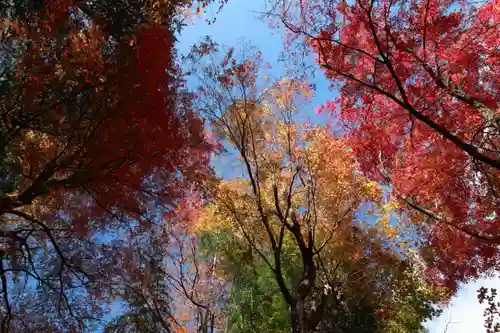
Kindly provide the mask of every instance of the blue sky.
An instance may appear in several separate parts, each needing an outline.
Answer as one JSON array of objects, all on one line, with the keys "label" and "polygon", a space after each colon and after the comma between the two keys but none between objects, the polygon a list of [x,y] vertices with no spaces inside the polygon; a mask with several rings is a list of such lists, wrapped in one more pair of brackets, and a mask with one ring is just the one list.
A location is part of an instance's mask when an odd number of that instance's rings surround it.
[{"label": "blue sky", "polygon": [[[258,12],[263,12],[265,0],[230,0],[217,16],[216,24],[208,25],[203,19],[195,18],[195,24],[190,24],[183,30],[178,42],[178,50],[182,53],[187,52],[192,45],[200,40],[203,36],[210,35],[214,41],[220,45],[237,47],[242,41],[249,42],[260,50],[264,59],[270,62],[273,67],[273,72],[279,74],[282,64],[278,63],[278,59],[283,49],[282,43],[283,31],[269,28],[267,22],[260,20]],[[461,287],[457,295],[452,299],[449,307],[444,310],[443,314],[426,325],[430,333],[467,333],[484,332],[483,321],[483,307],[478,304],[475,291],[481,286],[500,289],[500,278],[496,276],[475,281]],[[315,80],[316,86],[316,93],[312,101],[311,112],[313,107],[323,104],[327,100],[334,98],[335,92],[330,90],[328,81],[323,77],[321,71],[317,71]],[[223,175],[229,171],[230,167],[224,167],[216,163],[215,165],[219,174]],[[216,8],[210,7],[204,13],[205,17],[212,18],[216,13]]]}]

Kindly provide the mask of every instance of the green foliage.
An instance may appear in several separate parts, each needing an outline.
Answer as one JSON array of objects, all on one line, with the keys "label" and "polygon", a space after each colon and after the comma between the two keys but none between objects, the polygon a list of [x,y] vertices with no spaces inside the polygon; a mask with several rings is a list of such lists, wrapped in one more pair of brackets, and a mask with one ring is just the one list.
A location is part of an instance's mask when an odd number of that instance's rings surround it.
[{"label": "green foliage", "polygon": [[423,291],[418,291],[413,288],[409,290],[403,299],[399,301],[396,308],[392,310],[390,318],[383,323],[384,324],[385,332],[392,333],[422,333],[428,331],[423,327],[423,323],[427,320],[439,315],[441,311],[435,308],[435,304],[437,300],[437,296],[435,294]]},{"label": "green foliage", "polygon": [[336,311],[334,307],[331,306],[326,309],[324,319],[317,332],[324,333],[374,333],[379,332],[377,328],[379,323],[376,317],[376,307],[370,303],[368,299],[361,299],[347,305],[344,311]]},{"label": "green foliage", "polygon": [[[426,333],[423,323],[440,313],[436,306],[440,299],[438,291],[419,278],[413,267],[409,262],[401,260],[388,267],[383,267],[373,272],[366,272],[361,283],[338,283],[338,296],[330,297],[317,332],[324,333]],[[238,240],[229,230],[213,230],[200,234],[200,240],[203,250],[219,254],[224,271],[232,282],[225,312],[228,324],[228,333],[272,333],[287,333],[291,330],[289,309],[279,290],[274,274],[264,260],[243,242]],[[289,286],[297,283],[301,268],[297,263],[298,250],[290,239],[285,238],[283,247],[285,254],[282,263],[285,280]],[[343,263],[343,267],[338,268],[338,277],[343,276],[360,264],[352,261]],[[311,299],[318,300],[324,291],[319,280]]]},{"label": "green foliage", "polygon": [[[200,235],[201,246],[203,250],[219,254],[224,272],[232,277],[232,283],[226,309],[228,318],[228,333],[234,333],[270,332],[285,333],[290,331],[289,310],[279,291],[274,275],[262,258],[255,255],[252,250],[238,243],[228,231],[217,231],[213,232],[206,232]],[[289,276],[293,276],[291,270]]]},{"label": "green foliage", "polygon": [[290,332],[289,310],[280,293],[273,274],[263,262],[259,260],[252,266],[245,266],[240,272],[239,276],[234,278],[228,306],[229,326],[229,333],[256,333],[260,332],[265,333],[270,332],[283,333]]}]

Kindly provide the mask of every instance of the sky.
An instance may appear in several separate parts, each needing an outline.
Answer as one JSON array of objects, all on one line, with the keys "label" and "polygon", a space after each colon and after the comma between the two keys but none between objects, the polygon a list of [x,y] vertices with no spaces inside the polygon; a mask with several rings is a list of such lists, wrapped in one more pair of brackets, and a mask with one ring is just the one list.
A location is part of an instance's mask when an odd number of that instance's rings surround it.
[{"label": "sky", "polygon": [[[273,67],[283,66],[277,62],[283,47],[282,43],[283,31],[270,28],[266,21],[259,19],[259,12],[265,11],[264,0],[230,0],[218,15],[215,8],[209,6],[203,14],[206,18],[212,18],[216,15],[216,23],[210,26],[202,19],[194,17],[194,24],[189,24],[184,29],[179,39],[178,49],[181,54],[189,51],[191,45],[200,41],[203,36],[210,35],[212,39],[220,45],[237,47],[242,42],[249,42],[260,50],[264,59],[270,62]],[[477,302],[477,291],[481,286],[500,289],[500,276],[491,278],[483,278],[465,285],[461,286],[456,296],[452,298],[448,307],[444,309],[442,315],[425,324],[430,333],[478,333],[485,332],[483,315],[484,307]],[[334,98],[336,92],[329,89],[329,84],[319,70],[315,79],[316,87],[316,92],[312,100],[311,107],[321,105],[326,101]],[[215,165],[219,175],[229,172],[229,168],[223,168],[220,163]]]},{"label": "sky", "polygon": [[[485,307],[480,305],[477,300],[477,290],[482,286],[488,288],[493,288],[500,289],[500,276],[490,278],[485,278],[463,285],[456,296],[451,301],[451,305],[443,311],[442,315],[430,322],[426,325],[430,333],[480,333],[485,332],[483,313]],[[450,323],[446,332],[446,326],[447,322],[451,322]]]}]

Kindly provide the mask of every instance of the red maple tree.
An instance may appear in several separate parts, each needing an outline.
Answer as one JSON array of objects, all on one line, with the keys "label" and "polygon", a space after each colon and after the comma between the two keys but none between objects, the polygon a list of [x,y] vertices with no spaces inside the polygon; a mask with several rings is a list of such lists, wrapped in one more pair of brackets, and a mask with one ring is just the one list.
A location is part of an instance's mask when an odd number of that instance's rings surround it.
[{"label": "red maple tree", "polygon": [[443,278],[452,287],[456,286],[456,281],[471,277],[498,264],[498,245],[500,241],[500,170],[500,99],[499,95],[500,51],[498,47],[500,26],[500,6],[495,0],[478,3],[449,0],[396,0],[314,1],[284,1],[279,18],[295,36],[301,34],[317,55],[317,60],[327,76],[339,90],[339,97],[323,106],[323,111],[337,115],[354,150],[362,170],[374,180],[391,185],[393,194],[425,231],[438,256],[433,256],[435,276]]},{"label": "red maple tree", "polygon": [[[174,209],[199,179],[210,175],[209,158],[211,146],[205,142],[202,120],[191,107],[192,96],[185,91],[175,60],[175,21],[179,10],[191,3],[183,1],[101,1],[57,0],[35,1],[26,0],[2,5],[0,13],[3,40],[7,46],[1,66],[0,111],[0,241],[1,245],[0,276],[4,310],[0,318],[3,333],[10,327],[27,330],[22,319],[30,312],[32,329],[38,320],[49,320],[56,326],[82,329],[83,318],[90,322],[102,313],[101,299],[118,295],[116,283],[135,270],[129,268],[142,263],[132,260],[133,244],[143,244],[147,233],[152,249],[163,234],[163,214]],[[38,286],[31,298],[17,297],[17,280],[30,280]],[[114,243],[104,241],[111,233]],[[70,294],[88,295],[80,299]],[[142,241],[133,241],[133,237],[141,237]],[[200,1],[204,5],[212,1]]]}]

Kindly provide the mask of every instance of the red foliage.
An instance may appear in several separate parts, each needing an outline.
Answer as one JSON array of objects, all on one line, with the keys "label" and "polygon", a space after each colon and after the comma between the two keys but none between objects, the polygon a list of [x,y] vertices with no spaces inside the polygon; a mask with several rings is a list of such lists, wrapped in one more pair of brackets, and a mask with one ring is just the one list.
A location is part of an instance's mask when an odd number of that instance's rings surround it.
[{"label": "red foliage", "polygon": [[[500,236],[500,113],[500,98],[498,91],[500,84],[500,51],[498,47],[500,26],[500,8],[497,1],[489,1],[477,8],[461,1],[445,0],[379,1],[359,0],[350,5],[343,1],[338,2],[338,12],[334,15],[335,7],[325,8],[313,1],[309,3],[308,14],[301,19],[309,20],[309,27],[321,24],[321,31],[310,41],[328,78],[340,84],[340,96],[336,102],[340,107],[340,117],[363,171],[373,179],[390,184],[394,193],[415,219],[420,219],[429,233],[429,239],[440,255],[436,259],[436,265],[451,285],[498,265]],[[303,32],[299,25],[288,27],[298,33]]]},{"label": "red foliage", "polygon": [[[173,37],[168,27],[156,25],[143,25],[138,27],[135,36],[126,39],[116,47],[116,54],[111,57],[103,54],[107,36],[95,25],[83,30],[71,26],[68,7],[73,6],[73,10],[78,11],[78,7],[70,2],[51,1],[41,14],[30,17],[38,19],[40,29],[25,23],[19,25],[19,34],[31,43],[16,75],[22,81],[21,101],[24,113],[12,115],[19,119],[28,117],[26,113],[38,118],[43,125],[43,136],[27,142],[26,136],[18,136],[12,148],[19,157],[27,177],[21,179],[20,195],[28,204],[42,187],[48,188],[54,196],[71,206],[83,201],[90,207],[75,214],[80,223],[87,223],[91,217],[96,218],[110,210],[119,208],[137,216],[142,214],[148,201],[160,199],[162,204],[168,204],[183,196],[183,183],[187,180],[194,181],[207,170],[209,146],[203,140],[203,123],[193,111],[189,110],[189,96],[180,92],[173,56]],[[40,124],[29,119],[24,126],[36,134],[41,134]],[[67,193],[76,191],[78,201],[67,200]],[[67,36],[60,36],[60,27],[68,27]],[[60,47],[53,47],[54,40],[62,40]],[[82,192],[87,192],[92,198],[81,198]],[[147,184],[145,177],[154,177]]]},{"label": "red foliage", "polygon": [[[0,181],[0,241],[8,246],[2,253],[7,266],[0,265],[0,281],[5,284],[5,267],[14,267],[16,276],[46,286],[26,298],[16,295],[17,288],[2,288],[2,328],[23,324],[24,315],[11,306],[9,300],[19,298],[23,300],[15,306],[30,308],[31,321],[55,321],[82,331],[80,318],[99,318],[104,310],[102,304],[116,296],[127,297],[124,285],[133,281],[148,284],[150,273],[141,271],[143,256],[162,257],[167,242],[164,211],[172,211],[199,189],[195,186],[200,179],[211,176],[209,157],[212,146],[205,141],[203,121],[191,106],[192,94],[186,92],[176,64],[172,20],[176,7],[189,5],[184,1],[168,1],[160,8],[146,8],[149,2],[129,0],[74,1],[52,0],[41,1],[21,0],[4,5],[9,9],[0,11],[3,41],[12,48],[3,53],[0,96]],[[66,298],[76,284],[87,296]],[[180,214],[167,222],[183,223],[184,215]],[[49,306],[42,301],[52,297],[61,300]]]}]

